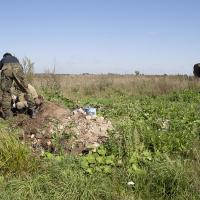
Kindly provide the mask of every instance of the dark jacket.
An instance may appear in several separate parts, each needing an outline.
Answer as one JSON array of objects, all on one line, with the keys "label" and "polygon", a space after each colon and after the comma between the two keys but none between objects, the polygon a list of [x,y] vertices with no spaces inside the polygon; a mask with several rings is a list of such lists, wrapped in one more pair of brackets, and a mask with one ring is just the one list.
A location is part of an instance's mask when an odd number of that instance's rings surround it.
[{"label": "dark jacket", "polygon": [[4,64],[9,63],[19,63],[19,61],[16,57],[12,56],[9,55],[9,56],[4,57],[0,62],[0,70],[1,70]]}]

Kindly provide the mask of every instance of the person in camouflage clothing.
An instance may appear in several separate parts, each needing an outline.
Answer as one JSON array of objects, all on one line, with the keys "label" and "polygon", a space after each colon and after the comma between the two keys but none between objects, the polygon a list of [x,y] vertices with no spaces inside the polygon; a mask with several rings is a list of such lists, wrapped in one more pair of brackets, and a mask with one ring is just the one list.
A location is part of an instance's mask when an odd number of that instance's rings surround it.
[{"label": "person in camouflage clothing", "polygon": [[[11,90],[12,97],[11,102],[11,109],[14,114],[17,115],[17,113],[26,113],[28,106],[27,102],[25,98],[25,94],[18,90],[18,87],[14,84]],[[36,111],[39,111],[40,108],[43,103],[43,97],[40,95],[38,95],[36,89],[30,84],[28,84],[28,88],[31,95],[31,97],[34,101]]]},{"label": "person in camouflage clothing", "polygon": [[23,69],[18,59],[10,54],[11,53],[5,53],[3,56],[2,60],[0,62],[1,77],[0,84],[1,82],[0,88],[1,86],[0,97],[0,103],[3,113],[3,117],[6,119],[12,116],[11,107],[11,88],[13,84],[13,82],[18,86],[19,90],[23,93],[25,93],[25,98],[27,102],[29,110],[30,115],[33,119],[34,118],[36,117],[35,106],[33,101],[32,101],[30,93],[28,88],[28,84],[24,74]]}]

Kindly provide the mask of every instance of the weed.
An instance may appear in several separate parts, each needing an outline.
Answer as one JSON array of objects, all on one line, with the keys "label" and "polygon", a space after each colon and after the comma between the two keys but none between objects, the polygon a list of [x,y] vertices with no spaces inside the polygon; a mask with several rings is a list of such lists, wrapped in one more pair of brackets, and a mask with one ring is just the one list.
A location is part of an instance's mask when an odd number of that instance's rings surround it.
[{"label": "weed", "polygon": [[[92,75],[78,76],[57,76],[49,78],[57,83],[46,84],[40,77],[43,93],[47,99],[64,104],[68,107],[74,108],[77,101],[79,106],[90,105],[97,108],[98,114],[110,119],[115,129],[110,133],[110,137],[103,146],[95,152],[85,156],[55,155],[48,153],[43,156],[40,163],[42,166],[39,170],[35,165],[30,153],[14,136],[6,135],[5,128],[8,128],[8,124],[1,123],[0,153],[2,166],[0,180],[0,199],[102,199],[123,199],[127,200],[134,199],[199,199],[200,191],[200,172],[199,168],[200,160],[200,147],[199,132],[200,122],[199,118],[200,110],[200,104],[199,81],[190,77],[174,76],[121,76],[117,75],[99,76]],[[26,173],[26,177],[15,177],[10,175],[17,174]],[[70,138],[70,133],[64,131],[61,137]],[[38,169],[38,173],[30,174],[34,169]],[[10,174],[9,178],[3,174]],[[56,143],[59,137],[55,137]],[[87,87],[89,92],[85,93]]]},{"label": "weed", "polygon": [[23,175],[36,171],[38,167],[38,163],[36,158],[32,155],[29,149],[25,145],[21,144],[14,134],[10,132],[6,132],[5,130],[1,130],[0,133],[0,173],[4,175]]}]

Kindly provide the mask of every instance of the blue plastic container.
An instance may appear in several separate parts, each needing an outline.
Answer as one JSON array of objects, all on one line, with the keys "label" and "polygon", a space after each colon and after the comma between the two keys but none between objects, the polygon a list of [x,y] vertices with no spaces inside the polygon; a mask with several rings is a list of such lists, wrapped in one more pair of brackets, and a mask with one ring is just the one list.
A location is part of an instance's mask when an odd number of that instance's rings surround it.
[{"label": "blue plastic container", "polygon": [[87,115],[96,115],[96,108],[85,108],[84,111],[85,111]]}]

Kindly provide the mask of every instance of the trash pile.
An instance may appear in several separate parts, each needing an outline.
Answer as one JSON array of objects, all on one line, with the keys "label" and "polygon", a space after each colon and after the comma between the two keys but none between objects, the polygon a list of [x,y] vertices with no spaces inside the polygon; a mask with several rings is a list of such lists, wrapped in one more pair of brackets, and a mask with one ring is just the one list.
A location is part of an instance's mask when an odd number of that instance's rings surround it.
[{"label": "trash pile", "polygon": [[113,129],[111,122],[107,120],[100,116],[96,115],[96,108],[88,108],[84,109],[80,108],[70,112],[70,110],[50,102],[46,103],[48,104],[43,105],[38,115],[37,119],[33,119],[25,118],[19,116],[17,120],[17,126],[22,128],[22,133],[21,131],[20,138],[24,144],[25,143],[31,146],[34,152],[48,151],[52,153],[56,153],[60,151],[63,151],[67,153],[73,153],[77,154],[86,152],[92,150],[96,149],[98,146],[106,141],[108,137],[108,132]]}]

